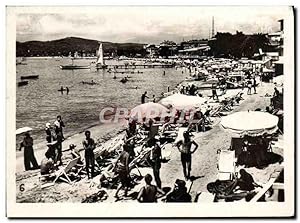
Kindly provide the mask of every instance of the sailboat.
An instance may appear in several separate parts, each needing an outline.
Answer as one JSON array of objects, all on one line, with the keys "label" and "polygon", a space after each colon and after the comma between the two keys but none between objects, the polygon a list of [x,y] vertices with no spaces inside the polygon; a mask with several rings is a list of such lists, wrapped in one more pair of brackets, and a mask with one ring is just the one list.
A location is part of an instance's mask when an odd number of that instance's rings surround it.
[{"label": "sailboat", "polygon": [[96,68],[99,69],[104,69],[108,67],[105,63],[104,61],[103,54],[103,45],[104,44],[100,43],[99,48],[97,52],[97,57]]},{"label": "sailboat", "polygon": [[77,56],[78,58],[78,54],[76,51],[73,58],[72,56],[71,58],[71,53],[70,51],[69,58],[70,56],[72,61],[72,64],[68,65],[60,65],[60,68],[64,70],[68,70],[81,69],[89,69],[92,67],[89,65],[86,66],[82,65],[74,65],[74,61],[73,61]]}]

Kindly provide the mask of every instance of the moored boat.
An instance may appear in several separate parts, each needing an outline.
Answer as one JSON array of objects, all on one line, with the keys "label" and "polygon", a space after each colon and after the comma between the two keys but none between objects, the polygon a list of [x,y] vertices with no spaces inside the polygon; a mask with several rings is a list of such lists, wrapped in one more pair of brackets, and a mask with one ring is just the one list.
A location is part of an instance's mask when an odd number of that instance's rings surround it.
[{"label": "moored boat", "polygon": [[70,64],[72,65],[60,65],[60,67],[62,70],[66,70],[81,69],[89,69],[92,67],[88,66],[78,65],[74,65]]},{"label": "moored boat", "polygon": [[26,76],[21,76],[21,80],[28,79],[38,79],[39,77],[39,75],[28,75]]},{"label": "moored boat", "polygon": [[19,87],[22,86],[28,85],[28,81],[20,81],[19,83],[18,81],[18,85]]}]

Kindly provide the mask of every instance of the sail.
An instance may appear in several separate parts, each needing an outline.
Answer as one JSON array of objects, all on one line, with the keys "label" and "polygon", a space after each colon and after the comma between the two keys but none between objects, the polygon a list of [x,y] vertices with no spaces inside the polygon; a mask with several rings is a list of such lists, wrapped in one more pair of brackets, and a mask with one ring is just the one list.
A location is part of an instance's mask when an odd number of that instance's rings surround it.
[{"label": "sail", "polygon": [[103,51],[103,47],[101,42],[97,53],[97,62],[95,63],[99,64],[104,65]]},{"label": "sail", "polygon": [[103,47],[102,43],[100,43],[97,55],[97,64],[99,64],[104,65],[103,52]]}]

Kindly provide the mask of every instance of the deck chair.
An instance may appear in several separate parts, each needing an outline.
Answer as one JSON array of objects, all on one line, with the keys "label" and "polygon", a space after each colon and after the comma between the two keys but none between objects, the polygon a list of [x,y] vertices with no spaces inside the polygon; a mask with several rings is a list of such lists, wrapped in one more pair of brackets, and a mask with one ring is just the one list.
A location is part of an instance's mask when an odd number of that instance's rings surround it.
[{"label": "deck chair", "polygon": [[212,117],[222,117],[220,115],[221,111],[222,113],[223,107],[224,106],[220,105],[216,107],[211,110],[210,115]]},{"label": "deck chair", "polygon": [[218,178],[220,180],[233,180],[235,176],[236,172],[236,164],[235,151],[225,150],[221,150],[220,149],[219,154],[218,171],[219,169]]},{"label": "deck chair", "polygon": [[68,175],[69,171],[74,167],[75,167],[80,159],[80,157],[76,157],[78,158],[73,159],[70,161],[68,163],[65,167],[61,167],[58,171],[55,172],[55,176],[56,176],[53,182],[51,183],[55,184],[55,182],[59,179],[60,179],[67,183],[71,184],[73,183],[70,179]]},{"label": "deck chair", "polygon": [[190,131],[195,130],[196,132],[200,132],[200,127],[201,125],[205,125],[204,119],[202,118],[198,120],[197,121],[196,123],[192,121],[188,126],[188,130]]}]

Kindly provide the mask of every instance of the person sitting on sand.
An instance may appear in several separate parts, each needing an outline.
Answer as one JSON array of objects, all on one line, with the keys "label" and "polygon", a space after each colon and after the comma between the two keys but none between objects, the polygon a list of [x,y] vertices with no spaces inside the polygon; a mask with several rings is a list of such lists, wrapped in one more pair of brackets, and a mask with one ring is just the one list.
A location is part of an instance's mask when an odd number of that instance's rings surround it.
[{"label": "person sitting on sand", "polygon": [[151,184],[153,178],[152,177],[150,174],[146,174],[144,178],[146,185],[142,187],[138,194],[137,199],[139,202],[146,203],[152,203],[157,202],[157,196],[158,192],[159,192],[163,194],[165,193],[160,189],[154,185]]},{"label": "person sitting on sand", "polygon": [[226,195],[228,195],[235,191],[239,189],[240,190],[247,191],[251,191],[255,189],[255,187],[261,187],[262,189],[262,186],[256,183],[253,178],[252,175],[247,172],[243,169],[242,169],[238,172],[240,173],[240,177],[235,180],[232,185],[229,186],[226,190]]},{"label": "person sitting on sand", "polygon": [[54,161],[51,157],[51,155],[49,151],[48,150],[45,154],[45,158],[41,161],[40,169],[41,173],[41,175],[48,175],[54,172],[55,170],[55,166]]},{"label": "person sitting on sand", "polygon": [[190,195],[187,191],[186,185],[185,181],[177,179],[176,178],[175,184],[173,190],[170,194],[168,194],[166,198],[166,202],[191,202],[191,198],[192,199]]}]

